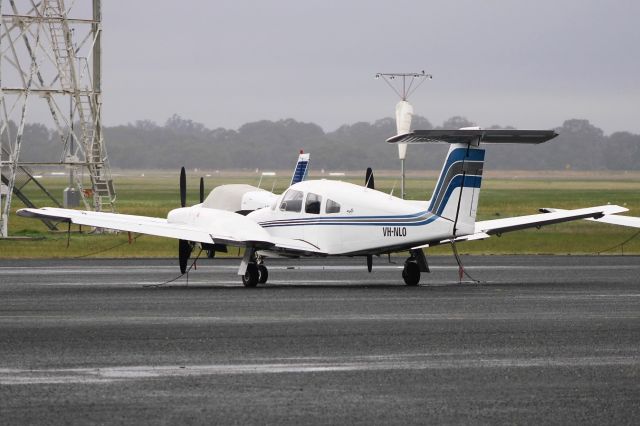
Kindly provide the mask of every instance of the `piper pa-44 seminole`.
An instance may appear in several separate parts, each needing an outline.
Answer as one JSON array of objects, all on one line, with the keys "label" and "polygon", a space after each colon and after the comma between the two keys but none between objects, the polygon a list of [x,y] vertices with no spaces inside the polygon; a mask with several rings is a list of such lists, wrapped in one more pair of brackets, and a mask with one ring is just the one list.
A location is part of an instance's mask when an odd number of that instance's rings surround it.
[{"label": "piper pa-44 seminole", "polygon": [[617,216],[628,210],[615,204],[570,210],[556,210],[538,214],[483,221],[475,221],[482,180],[485,151],[482,146],[489,143],[543,143],[557,136],[554,131],[538,130],[483,130],[477,127],[457,130],[427,130],[398,135],[388,139],[388,143],[449,143],[450,147],[432,196],[429,201],[409,201],[375,190],[372,173],[367,173],[365,187],[341,181],[319,180],[304,180],[293,184],[281,195],[273,198],[269,206],[250,211],[237,212],[215,207],[221,194],[215,195],[215,190],[199,204],[184,208],[185,186],[181,185],[182,208],[171,210],[166,219],[160,218],[54,208],[22,209],[17,212],[23,217],[45,218],[79,224],[178,239],[180,267],[183,274],[193,246],[198,245],[209,250],[216,247],[237,246],[245,249],[238,271],[244,285],[251,288],[268,280],[268,271],[264,263],[267,257],[336,256],[366,256],[369,272],[372,265],[372,256],[402,251],[410,252],[401,274],[405,283],[413,287],[419,283],[421,273],[429,270],[423,248],[439,244],[481,239],[511,231],[581,219],[589,219],[626,226],[640,227],[640,218]]}]

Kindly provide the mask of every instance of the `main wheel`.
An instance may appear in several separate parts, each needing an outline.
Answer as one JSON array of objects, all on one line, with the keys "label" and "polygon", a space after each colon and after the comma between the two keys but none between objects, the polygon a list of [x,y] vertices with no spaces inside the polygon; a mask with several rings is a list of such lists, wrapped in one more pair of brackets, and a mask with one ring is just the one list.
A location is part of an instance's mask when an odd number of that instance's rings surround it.
[{"label": "main wheel", "polygon": [[254,287],[258,284],[259,278],[258,266],[254,263],[249,263],[245,273],[242,277],[242,282],[245,287]]},{"label": "main wheel", "polygon": [[268,270],[265,265],[261,264],[259,264],[258,266],[257,264],[258,274],[258,283],[263,284],[267,282],[268,278]]},{"label": "main wheel", "polygon": [[406,285],[411,286],[415,286],[419,284],[420,278],[420,273],[419,266],[414,262],[405,262],[404,270],[403,268],[402,275],[403,279]]}]

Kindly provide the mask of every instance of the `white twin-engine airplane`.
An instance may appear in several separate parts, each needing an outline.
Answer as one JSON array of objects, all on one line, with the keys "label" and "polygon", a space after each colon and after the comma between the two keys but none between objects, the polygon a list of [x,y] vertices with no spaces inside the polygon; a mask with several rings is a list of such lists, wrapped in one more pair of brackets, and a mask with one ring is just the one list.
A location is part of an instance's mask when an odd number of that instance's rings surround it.
[{"label": "white twin-engine airplane", "polygon": [[[200,184],[200,203],[204,203],[204,207],[232,211],[242,214],[246,214],[253,211],[261,208],[268,207],[274,203],[278,197],[278,195],[255,186],[244,184],[229,184],[221,185],[213,189],[206,199],[204,199],[204,184],[201,177]],[[301,150],[291,178],[290,186],[307,179],[309,165],[310,153],[305,153]],[[184,179],[181,174],[181,185],[184,185]],[[185,188],[180,190],[184,192]]]},{"label": "white twin-engine airplane", "polygon": [[[51,208],[18,210],[20,216],[59,220],[72,223],[180,239],[179,259],[183,273],[194,244],[207,249],[220,245],[244,247],[245,252],[238,271],[244,285],[250,288],[267,281],[268,273],[264,260],[271,256],[365,256],[370,272],[372,255],[409,250],[402,274],[405,284],[412,286],[419,284],[421,272],[430,272],[422,249],[437,244],[486,238],[506,232],[581,219],[592,219],[625,226],[640,227],[640,218],[615,216],[628,210],[615,204],[571,210],[558,210],[545,213],[486,221],[475,221],[482,178],[485,150],[480,146],[486,143],[541,143],[558,136],[554,131],[502,130],[486,130],[472,128],[458,130],[436,130],[416,131],[387,139],[388,143],[449,143],[450,147],[432,197],[429,201],[409,201],[375,190],[372,173],[367,173],[366,186],[360,186],[346,182],[322,180],[304,180],[292,185],[265,208],[260,208],[245,215],[224,209],[214,207],[215,189],[201,204],[171,210],[166,219],[130,215]],[[185,188],[181,186],[183,201]]]}]

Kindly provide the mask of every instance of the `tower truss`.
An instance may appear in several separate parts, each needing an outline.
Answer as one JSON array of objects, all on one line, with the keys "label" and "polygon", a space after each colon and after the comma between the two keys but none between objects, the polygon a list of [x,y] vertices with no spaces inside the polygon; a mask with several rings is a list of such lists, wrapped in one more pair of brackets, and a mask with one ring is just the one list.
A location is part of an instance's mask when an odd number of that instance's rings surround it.
[{"label": "tower truss", "polygon": [[[115,211],[116,196],[111,175],[101,124],[102,93],[101,88],[101,0],[34,0],[28,1],[0,0],[0,99],[0,170],[6,186],[0,199],[0,237],[7,236],[12,197],[22,168],[35,165],[64,166],[69,169],[71,181],[77,189],[85,209]],[[59,144],[59,157],[46,162],[20,162],[20,152],[23,144],[38,143],[25,139],[24,131],[25,123],[40,122],[54,131]]]}]

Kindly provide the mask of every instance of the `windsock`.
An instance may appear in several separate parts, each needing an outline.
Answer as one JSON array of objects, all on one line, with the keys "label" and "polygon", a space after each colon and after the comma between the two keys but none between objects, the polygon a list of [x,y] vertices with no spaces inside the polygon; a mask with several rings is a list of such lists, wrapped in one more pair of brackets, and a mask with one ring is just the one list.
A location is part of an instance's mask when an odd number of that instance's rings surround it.
[{"label": "windsock", "polygon": [[[396,106],[396,119],[397,133],[398,135],[408,133],[410,132],[413,109],[412,105],[407,102],[403,100],[399,102]],[[404,160],[406,156],[407,145],[403,143],[398,143],[398,149],[399,159]]]}]

